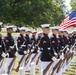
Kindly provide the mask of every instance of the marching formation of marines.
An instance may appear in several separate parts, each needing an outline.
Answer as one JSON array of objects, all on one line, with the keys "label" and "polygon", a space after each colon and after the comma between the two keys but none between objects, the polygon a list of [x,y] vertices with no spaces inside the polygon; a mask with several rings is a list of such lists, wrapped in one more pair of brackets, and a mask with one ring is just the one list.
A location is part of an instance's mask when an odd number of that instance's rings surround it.
[{"label": "marching formation of marines", "polygon": [[[16,69],[15,70],[17,72],[19,72],[19,68],[22,67],[24,67],[25,71],[26,72],[30,70],[30,63],[33,62],[35,63],[35,68],[36,66],[36,65],[40,67],[40,75],[62,75],[62,73],[66,72],[66,70],[70,65],[72,58],[74,54],[74,50],[73,52],[72,49],[76,44],[76,31],[72,32],[73,33],[69,33],[66,31],[60,31],[56,28],[53,28],[52,30],[52,34],[53,35],[49,36],[50,30],[50,24],[43,24],[42,26],[41,24],[42,30],[44,32],[37,33],[36,30],[34,30],[31,32],[30,29],[27,29],[23,27],[19,28],[19,36],[15,39],[13,38],[16,38],[12,36],[13,30],[13,29],[10,25],[7,29],[7,33],[6,35],[2,40],[1,29],[1,24],[0,27],[0,74],[4,72],[11,75],[12,74],[12,70],[14,70],[14,64],[16,57],[18,57],[18,65]],[[4,69],[4,58],[6,58],[5,65],[5,72]],[[30,38],[30,32],[32,35]],[[62,70],[63,68],[63,72]],[[36,36],[37,35],[39,36]]]}]

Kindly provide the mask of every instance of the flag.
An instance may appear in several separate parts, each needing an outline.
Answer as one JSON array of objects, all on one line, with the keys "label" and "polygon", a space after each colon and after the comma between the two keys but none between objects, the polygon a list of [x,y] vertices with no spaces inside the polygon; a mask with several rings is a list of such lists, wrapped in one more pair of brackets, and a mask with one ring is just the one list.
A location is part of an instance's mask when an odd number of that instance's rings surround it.
[{"label": "flag", "polygon": [[75,10],[67,16],[62,22],[60,25],[59,29],[61,30],[66,29],[72,26],[76,26],[76,10]]}]

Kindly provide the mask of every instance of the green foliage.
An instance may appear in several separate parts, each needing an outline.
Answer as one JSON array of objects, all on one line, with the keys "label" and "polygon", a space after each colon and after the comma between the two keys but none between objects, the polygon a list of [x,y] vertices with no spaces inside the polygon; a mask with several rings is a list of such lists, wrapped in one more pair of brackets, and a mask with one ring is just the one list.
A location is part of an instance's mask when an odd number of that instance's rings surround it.
[{"label": "green foliage", "polygon": [[28,25],[33,27],[37,26],[35,27],[39,27],[41,24],[45,23],[49,23],[53,26],[55,25],[59,25],[64,17],[64,12],[63,7],[65,7],[64,2],[64,0],[0,0],[0,21],[3,21],[5,23],[10,23],[15,24],[19,26],[24,25],[28,26]]},{"label": "green foliage", "polygon": [[70,3],[73,11],[74,10],[76,9],[76,0],[71,0],[71,3]]}]

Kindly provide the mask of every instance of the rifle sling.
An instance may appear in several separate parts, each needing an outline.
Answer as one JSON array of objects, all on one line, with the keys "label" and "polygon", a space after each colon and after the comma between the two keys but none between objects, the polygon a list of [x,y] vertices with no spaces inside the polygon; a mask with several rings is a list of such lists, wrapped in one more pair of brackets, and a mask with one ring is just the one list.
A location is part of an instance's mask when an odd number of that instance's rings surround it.
[{"label": "rifle sling", "polygon": [[51,61],[51,62],[46,68],[43,73],[43,75],[45,75],[50,68],[54,61]]},{"label": "rifle sling", "polygon": [[8,67],[8,72],[7,72],[9,75],[10,71],[10,70],[16,58],[15,56]]}]

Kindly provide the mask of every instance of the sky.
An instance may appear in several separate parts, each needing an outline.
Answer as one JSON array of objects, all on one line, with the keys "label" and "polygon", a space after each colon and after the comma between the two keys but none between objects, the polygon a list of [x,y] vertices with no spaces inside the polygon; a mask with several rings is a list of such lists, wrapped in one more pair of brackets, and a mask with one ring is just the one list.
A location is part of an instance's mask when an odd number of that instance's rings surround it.
[{"label": "sky", "polygon": [[65,4],[66,4],[68,10],[72,9],[71,8],[70,3],[71,0],[65,0]]}]

